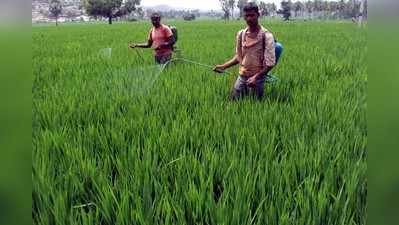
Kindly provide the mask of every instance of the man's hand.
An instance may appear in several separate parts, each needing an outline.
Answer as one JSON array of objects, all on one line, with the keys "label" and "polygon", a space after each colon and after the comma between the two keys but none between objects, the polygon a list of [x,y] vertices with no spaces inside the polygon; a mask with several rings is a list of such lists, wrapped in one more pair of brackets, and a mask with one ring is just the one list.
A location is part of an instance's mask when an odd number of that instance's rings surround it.
[{"label": "man's hand", "polygon": [[257,77],[257,75],[253,75],[255,76],[250,77],[247,81],[248,86],[253,87],[256,85]]},{"label": "man's hand", "polygon": [[226,68],[224,65],[215,65],[215,68],[214,66],[213,71],[220,73],[223,73]]},{"label": "man's hand", "polygon": [[129,47],[133,49],[137,47],[137,45],[133,43],[132,43],[128,45],[130,46]]}]

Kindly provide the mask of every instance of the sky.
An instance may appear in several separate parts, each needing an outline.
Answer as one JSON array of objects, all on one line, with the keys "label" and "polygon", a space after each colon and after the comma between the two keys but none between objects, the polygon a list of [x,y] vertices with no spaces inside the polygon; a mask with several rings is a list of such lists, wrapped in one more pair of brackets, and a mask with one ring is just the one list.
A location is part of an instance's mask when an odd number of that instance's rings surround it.
[{"label": "sky", "polygon": [[[185,8],[189,8],[205,10],[221,10],[219,0],[141,0],[141,5],[144,6],[166,5],[168,5],[172,7]],[[278,7],[280,4],[281,0],[262,0],[266,3],[270,3],[274,2]]]}]

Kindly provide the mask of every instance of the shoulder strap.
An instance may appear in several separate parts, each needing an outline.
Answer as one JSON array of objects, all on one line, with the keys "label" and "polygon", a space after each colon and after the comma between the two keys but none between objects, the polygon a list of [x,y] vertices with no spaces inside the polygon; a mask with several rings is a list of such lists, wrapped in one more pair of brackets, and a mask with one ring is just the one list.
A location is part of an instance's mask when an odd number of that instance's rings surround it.
[{"label": "shoulder strap", "polygon": [[262,48],[263,52],[262,56],[263,60],[262,60],[263,62],[265,54],[266,48],[265,50],[266,46],[266,32],[262,30],[263,34],[262,35]]},{"label": "shoulder strap", "polygon": [[263,47],[263,51],[265,52],[266,42],[266,32],[263,32],[262,43]]},{"label": "shoulder strap", "polygon": [[150,31],[150,39],[153,40],[153,39],[152,35],[153,31],[154,28],[152,27]]},{"label": "shoulder strap", "polygon": [[244,37],[243,38],[244,32],[246,30],[241,30],[239,37],[240,48],[242,48],[242,45]]}]

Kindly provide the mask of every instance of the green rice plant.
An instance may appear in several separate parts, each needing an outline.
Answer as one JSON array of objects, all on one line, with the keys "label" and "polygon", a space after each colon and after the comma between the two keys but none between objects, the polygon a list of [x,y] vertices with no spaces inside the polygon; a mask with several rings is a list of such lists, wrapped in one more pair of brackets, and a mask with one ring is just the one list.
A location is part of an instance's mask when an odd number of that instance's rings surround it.
[{"label": "green rice plant", "polygon": [[[279,65],[272,72],[279,77],[279,81],[265,87],[265,98],[261,102],[247,97],[238,102],[229,102],[227,96],[236,76],[216,74],[204,68],[177,61],[164,69],[153,66],[152,51],[139,50],[142,58],[126,46],[130,41],[144,41],[151,26],[148,22],[118,23],[111,26],[99,24],[80,26],[32,27],[34,85],[32,90],[33,100],[32,211],[34,224],[290,224],[307,225],[311,224],[364,225],[366,216],[366,153],[367,138],[366,115],[366,31],[348,22],[295,22],[261,21],[286,47]],[[204,21],[192,22],[174,21],[179,30],[178,46],[183,57],[209,65],[219,64],[234,55],[235,34],[244,26],[243,22]],[[103,57],[101,49],[112,48],[110,57]],[[237,68],[232,68],[231,73],[237,73]]]}]

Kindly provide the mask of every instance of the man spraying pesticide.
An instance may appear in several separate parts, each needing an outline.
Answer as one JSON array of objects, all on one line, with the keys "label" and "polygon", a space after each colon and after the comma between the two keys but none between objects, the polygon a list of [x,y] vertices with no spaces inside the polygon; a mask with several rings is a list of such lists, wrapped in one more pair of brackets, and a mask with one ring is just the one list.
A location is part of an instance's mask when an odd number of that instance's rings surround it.
[{"label": "man spraying pesticide", "polygon": [[139,44],[132,43],[128,46],[131,48],[154,48],[154,56],[156,64],[166,64],[171,60],[174,46],[177,40],[177,32],[176,28],[167,26],[161,23],[161,15],[158,13],[153,13],[150,18],[153,26],[149,33],[147,43]]},{"label": "man spraying pesticide", "polygon": [[231,91],[230,100],[236,100],[250,92],[248,91],[255,92],[256,98],[261,99],[264,94],[264,86],[267,74],[271,71],[276,64],[282,52],[282,48],[281,44],[275,42],[273,34],[259,24],[258,20],[260,15],[258,6],[255,3],[251,2],[245,5],[243,9],[244,13],[244,18],[248,27],[238,32],[236,38],[236,55],[230,60],[221,65],[217,65],[214,67],[214,71],[223,71],[235,65],[239,64],[239,75]]}]

